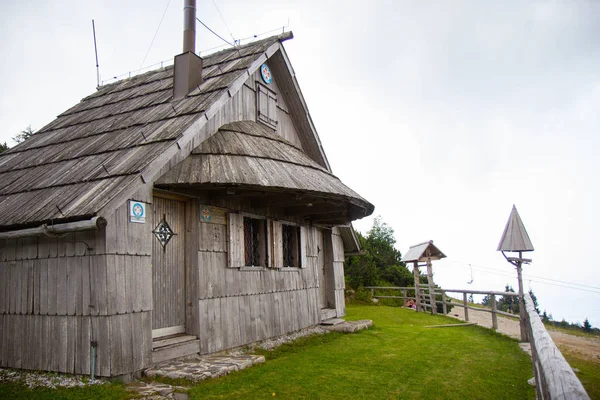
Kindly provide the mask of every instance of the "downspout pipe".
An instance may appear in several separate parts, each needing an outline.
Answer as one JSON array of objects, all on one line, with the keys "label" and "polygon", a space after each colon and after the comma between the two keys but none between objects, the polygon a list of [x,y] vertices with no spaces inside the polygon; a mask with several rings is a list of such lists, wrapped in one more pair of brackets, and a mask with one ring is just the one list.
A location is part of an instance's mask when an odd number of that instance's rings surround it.
[{"label": "downspout pipe", "polygon": [[92,230],[102,229],[106,227],[107,223],[106,219],[100,216],[96,216],[88,220],[52,225],[44,224],[38,227],[4,232],[0,232],[0,239],[13,239],[25,237],[42,236],[42,235],[53,236],[74,232]]}]

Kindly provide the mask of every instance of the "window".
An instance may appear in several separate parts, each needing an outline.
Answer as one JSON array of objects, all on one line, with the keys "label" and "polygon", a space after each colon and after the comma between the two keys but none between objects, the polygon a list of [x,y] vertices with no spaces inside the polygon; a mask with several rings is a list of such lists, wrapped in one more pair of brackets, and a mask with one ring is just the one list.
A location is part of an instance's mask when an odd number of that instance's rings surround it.
[{"label": "window", "polygon": [[282,234],[283,256],[283,267],[301,268],[301,258],[300,227],[286,224],[282,224]]},{"label": "window", "polygon": [[267,266],[267,229],[266,220],[253,218],[244,216],[243,221],[244,251],[244,265],[249,267],[262,266]]},{"label": "window", "polygon": [[278,124],[277,115],[277,94],[258,82],[257,84],[257,120],[274,129],[276,129]]}]

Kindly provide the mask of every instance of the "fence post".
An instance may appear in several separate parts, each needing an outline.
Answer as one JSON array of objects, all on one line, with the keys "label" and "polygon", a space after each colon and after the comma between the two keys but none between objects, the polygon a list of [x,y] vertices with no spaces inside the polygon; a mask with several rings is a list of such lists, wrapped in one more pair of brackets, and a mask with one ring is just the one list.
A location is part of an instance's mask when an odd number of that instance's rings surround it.
[{"label": "fence post", "polygon": [[374,296],[374,288],[371,288],[370,290],[371,294],[371,298],[375,297]]},{"label": "fence post", "polygon": [[464,312],[465,317],[465,321],[469,321],[468,305],[467,298],[467,292],[463,293]]},{"label": "fence post", "polygon": [[429,285],[429,294],[431,309],[431,313],[435,315],[436,313],[437,315],[437,308],[435,290],[433,279],[432,264],[430,260],[428,260],[427,263],[428,287]]},{"label": "fence post", "polygon": [[402,299],[403,305],[407,302],[407,289],[403,289],[402,291],[403,297]]},{"label": "fence post", "polygon": [[413,264],[413,271],[415,290],[415,296],[417,311],[423,311],[422,302],[421,304],[420,282],[420,275],[418,267],[418,263],[416,260]]},{"label": "fence post", "polygon": [[446,315],[447,313],[446,296],[445,290],[444,292],[442,289],[442,296],[443,314]]},{"label": "fence post", "polygon": [[492,312],[492,328],[495,330],[499,329],[498,328],[497,315],[496,310],[497,312],[497,307],[495,295],[493,294],[491,294],[490,298],[491,302]]}]

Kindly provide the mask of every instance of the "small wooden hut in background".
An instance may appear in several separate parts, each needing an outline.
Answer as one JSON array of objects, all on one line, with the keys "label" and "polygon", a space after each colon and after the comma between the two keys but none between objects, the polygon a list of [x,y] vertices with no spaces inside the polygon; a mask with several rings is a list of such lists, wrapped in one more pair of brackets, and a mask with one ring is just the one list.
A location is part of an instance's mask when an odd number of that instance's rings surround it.
[{"label": "small wooden hut in background", "polygon": [[435,289],[433,280],[432,261],[435,260],[439,260],[446,257],[439,248],[434,245],[432,240],[431,240],[410,247],[407,253],[403,256],[402,261],[406,263],[412,263],[415,285],[415,295],[418,311],[425,310],[422,300],[421,291],[419,267],[427,267],[427,283],[429,287],[429,294],[431,309],[431,313],[436,314],[437,312],[435,298]]}]

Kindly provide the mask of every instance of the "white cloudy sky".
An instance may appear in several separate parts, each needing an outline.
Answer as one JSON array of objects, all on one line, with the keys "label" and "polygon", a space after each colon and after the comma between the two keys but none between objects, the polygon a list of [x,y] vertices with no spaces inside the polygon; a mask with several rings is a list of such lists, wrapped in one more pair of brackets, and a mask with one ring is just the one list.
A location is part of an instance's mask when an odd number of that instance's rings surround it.
[{"label": "white cloudy sky", "polygon": [[[289,24],[296,37],[285,45],[335,174],[377,206],[375,213],[396,230],[397,246],[403,253],[413,244],[432,239],[449,257],[433,265],[437,282],[445,287],[501,290],[506,282],[516,287],[513,268],[495,250],[512,205],[516,204],[536,249],[532,266],[525,266],[525,287],[534,289],[542,307],[558,318],[581,322],[587,316],[595,327],[600,325],[600,274],[594,249],[600,237],[598,162],[600,116],[600,3],[591,1],[446,1],[284,1],[198,0],[199,18],[227,39],[244,38]],[[0,142],[6,141],[30,124],[36,130],[95,90],[96,78],[91,19],[96,20],[102,80],[139,69],[148,51],[145,66],[169,59],[181,51],[182,0],[137,2],[71,0],[22,2],[0,1],[0,47],[3,53],[0,63]],[[199,51],[222,43],[199,25],[197,37]],[[363,232],[370,228],[371,217],[354,225]],[[576,282],[583,291],[552,285]],[[148,50],[165,9],[165,17],[152,47]],[[473,284],[466,284],[471,279],[469,265],[473,266]],[[215,2],[228,27],[220,19]]]}]

